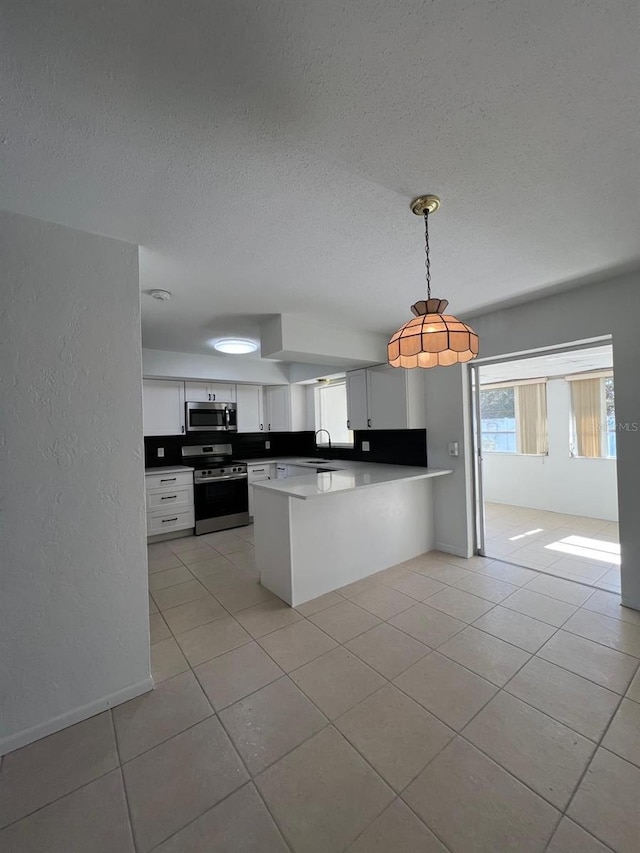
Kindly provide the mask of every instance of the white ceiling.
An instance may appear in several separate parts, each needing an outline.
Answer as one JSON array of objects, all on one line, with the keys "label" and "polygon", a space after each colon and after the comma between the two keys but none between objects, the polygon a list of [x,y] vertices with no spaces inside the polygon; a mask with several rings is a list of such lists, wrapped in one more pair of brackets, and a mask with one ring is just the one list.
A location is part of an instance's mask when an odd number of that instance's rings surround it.
[{"label": "white ceiling", "polygon": [[549,378],[609,369],[613,368],[613,353],[611,344],[587,349],[570,350],[499,363],[480,366],[480,381],[481,385],[529,379]]},{"label": "white ceiling", "polygon": [[167,288],[175,295],[168,304],[143,296],[143,338],[147,347],[207,353],[214,334],[254,334],[261,318],[283,312],[322,316],[355,328],[389,333],[409,318],[409,305],[423,296],[422,224],[407,208],[413,195],[435,191],[444,202],[431,227],[433,288],[459,313],[600,271],[635,264],[640,259],[638,190],[639,19],[636,0],[401,0],[253,0],[182,2],[175,0],[4,0],[0,71],[5,89],[2,149],[5,167],[0,203],[6,209],[141,244],[141,289]]}]

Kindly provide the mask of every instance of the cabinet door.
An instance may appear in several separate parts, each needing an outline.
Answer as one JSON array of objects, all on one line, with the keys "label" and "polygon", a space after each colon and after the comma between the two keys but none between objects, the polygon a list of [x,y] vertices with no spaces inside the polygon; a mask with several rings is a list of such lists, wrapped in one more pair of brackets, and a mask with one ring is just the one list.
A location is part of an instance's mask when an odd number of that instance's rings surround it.
[{"label": "cabinet door", "polygon": [[367,393],[369,420],[370,429],[408,429],[407,398],[407,383],[404,369],[382,365],[366,369],[367,377]]},{"label": "cabinet door", "polygon": [[287,465],[281,464],[277,464],[277,473],[276,478],[279,479],[287,478],[289,475],[289,470]]},{"label": "cabinet door", "polygon": [[284,385],[282,386],[269,386],[265,389],[266,395],[267,429],[274,432],[283,431],[290,431],[291,427],[289,386]]},{"label": "cabinet door", "polygon": [[176,435],[184,434],[185,430],[184,418],[185,414],[185,387],[183,381],[144,379],[143,384],[143,423],[145,436]]},{"label": "cabinet door", "polygon": [[237,414],[238,432],[257,432],[264,430],[263,399],[262,387],[257,385],[238,385],[236,389],[237,407]]},{"label": "cabinet door", "polygon": [[189,402],[207,402],[210,400],[209,393],[209,384],[205,382],[193,381],[187,381],[185,384],[185,399]]},{"label": "cabinet door", "polygon": [[207,392],[211,394],[211,401],[220,402],[236,402],[236,385],[228,383],[209,383]]},{"label": "cabinet door", "polygon": [[367,372],[364,368],[359,370],[346,372],[347,408],[348,428],[352,430],[363,430],[368,428],[367,381]]}]

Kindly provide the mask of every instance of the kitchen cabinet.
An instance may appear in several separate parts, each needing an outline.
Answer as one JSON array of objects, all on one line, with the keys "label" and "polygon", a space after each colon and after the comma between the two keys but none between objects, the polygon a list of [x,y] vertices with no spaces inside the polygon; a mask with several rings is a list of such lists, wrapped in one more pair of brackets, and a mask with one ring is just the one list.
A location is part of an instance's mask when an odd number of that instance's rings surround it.
[{"label": "kitchen cabinet", "polygon": [[253,485],[254,483],[271,479],[275,479],[276,475],[276,467],[275,463],[255,463],[247,465],[249,500],[249,515],[253,518],[253,508],[254,496]]},{"label": "kitchen cabinet", "polygon": [[183,381],[171,380],[143,379],[143,427],[145,436],[181,435],[185,433],[185,385]]},{"label": "kitchen cabinet", "polygon": [[281,479],[289,477],[288,467],[285,463],[278,463],[276,467],[276,471],[277,471],[276,475],[277,479]]},{"label": "kitchen cabinet", "polygon": [[161,468],[146,473],[145,478],[147,529],[147,537],[162,536],[166,538],[168,534],[194,528],[195,524],[193,480],[193,471],[180,467],[179,469]]},{"label": "kitchen cabinet", "polygon": [[257,385],[236,385],[237,414],[238,432],[248,433],[262,431],[265,429],[265,422],[263,400],[263,390],[261,386]]},{"label": "kitchen cabinet", "polygon": [[300,431],[305,429],[305,406],[304,387],[299,385],[280,385],[276,386],[265,386],[264,394],[267,430],[274,432]]},{"label": "kitchen cabinet", "polygon": [[196,381],[185,381],[186,400],[189,402],[236,402],[236,384]]},{"label": "kitchen cabinet", "polygon": [[363,430],[368,428],[367,376],[367,372],[364,368],[357,370],[346,372],[347,414],[348,412],[347,428],[353,430]]},{"label": "kitchen cabinet", "polygon": [[426,424],[426,413],[424,383],[424,377],[421,371],[393,368],[387,365],[379,365],[369,368],[347,372],[347,412],[351,429],[396,430],[403,429],[424,428]]}]

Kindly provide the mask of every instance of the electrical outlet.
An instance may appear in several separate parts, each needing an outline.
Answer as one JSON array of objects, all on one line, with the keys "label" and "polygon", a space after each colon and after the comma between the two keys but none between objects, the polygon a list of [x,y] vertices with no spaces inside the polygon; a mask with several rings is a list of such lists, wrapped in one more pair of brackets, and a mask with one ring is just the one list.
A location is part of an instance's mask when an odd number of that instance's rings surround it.
[{"label": "electrical outlet", "polygon": [[459,442],[455,441],[453,442],[449,442],[448,447],[448,452],[451,457],[459,457]]},{"label": "electrical outlet", "polygon": [[159,447],[157,450],[157,457],[159,458],[163,458],[165,455],[164,449],[163,447]]},{"label": "electrical outlet", "polygon": [[271,445],[269,440],[266,440],[265,443],[265,449],[268,450],[270,449]]},{"label": "electrical outlet", "polygon": [[370,442],[368,441],[362,441],[361,445],[361,449],[364,453],[370,451]]}]

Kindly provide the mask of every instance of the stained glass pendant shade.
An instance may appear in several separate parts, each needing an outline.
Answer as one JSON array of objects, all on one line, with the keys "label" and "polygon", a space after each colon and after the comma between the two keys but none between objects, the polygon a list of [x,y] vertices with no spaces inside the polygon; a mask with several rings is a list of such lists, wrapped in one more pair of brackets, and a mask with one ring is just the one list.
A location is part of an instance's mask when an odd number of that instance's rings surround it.
[{"label": "stained glass pendant shade", "polygon": [[435,196],[421,196],[412,203],[412,209],[415,214],[424,216],[425,236],[427,299],[416,302],[411,308],[414,318],[410,320],[393,335],[388,345],[388,361],[391,366],[404,368],[446,366],[469,361],[478,355],[478,336],[471,327],[454,316],[444,313],[448,305],[447,299],[431,298],[428,217],[440,207],[440,200]]}]

